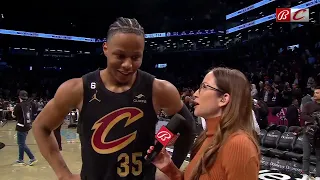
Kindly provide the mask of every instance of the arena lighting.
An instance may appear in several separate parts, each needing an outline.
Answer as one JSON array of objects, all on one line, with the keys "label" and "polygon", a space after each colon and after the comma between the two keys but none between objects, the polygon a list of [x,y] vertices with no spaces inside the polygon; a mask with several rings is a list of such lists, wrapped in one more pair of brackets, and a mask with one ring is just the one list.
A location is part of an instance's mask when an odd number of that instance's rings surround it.
[{"label": "arena lighting", "polygon": [[74,41],[91,42],[96,42],[96,39],[94,38],[79,37],[73,36],[60,35],[52,34],[38,33],[34,32],[18,31],[12,30],[0,29],[0,34],[13,35],[19,36],[36,37],[41,38],[54,39],[67,40]]},{"label": "arena lighting", "polygon": [[[271,20],[275,19],[276,15],[275,13],[270,15],[269,15],[253,21],[237,26],[226,30],[226,34],[228,34],[241,30],[257,25]],[[307,2],[296,6],[291,8],[309,8],[314,6],[320,4],[320,0],[312,0]]]},{"label": "arena lighting", "polygon": [[[19,31],[14,30],[0,29],[0,34],[12,35],[21,36],[34,37],[52,39],[68,40],[72,41],[91,42],[91,43],[104,42],[106,41],[106,39],[102,39],[92,38],[82,37],[72,36],[62,35],[50,34],[33,32]],[[197,35],[201,35],[220,34],[224,34],[224,31],[217,31],[213,29],[208,29],[206,30],[196,30],[177,32],[169,32],[157,33],[145,34],[145,38],[152,38],[171,37],[188,36]]]},{"label": "arena lighting", "polygon": [[226,16],[226,20],[227,20],[240,15],[248,12],[255,9],[263,6],[270,3],[276,1],[274,0],[263,0],[261,1],[256,3],[244,8],[234,12],[227,15]]}]

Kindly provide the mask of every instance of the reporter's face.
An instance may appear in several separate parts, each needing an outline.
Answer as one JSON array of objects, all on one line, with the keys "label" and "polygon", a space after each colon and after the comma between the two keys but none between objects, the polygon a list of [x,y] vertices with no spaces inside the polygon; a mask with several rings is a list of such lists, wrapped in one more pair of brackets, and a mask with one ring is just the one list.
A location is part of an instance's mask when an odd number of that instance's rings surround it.
[{"label": "reporter's face", "polygon": [[315,89],[314,94],[313,98],[314,96],[314,100],[318,101],[319,99],[320,101],[320,89]]},{"label": "reporter's face", "polygon": [[222,107],[226,105],[229,101],[225,101],[221,104],[222,95],[223,95],[222,91],[218,88],[216,84],[216,80],[212,72],[209,72],[205,77],[199,88],[194,94],[194,100],[195,106],[194,115],[205,118],[206,119],[217,116],[221,110]]}]

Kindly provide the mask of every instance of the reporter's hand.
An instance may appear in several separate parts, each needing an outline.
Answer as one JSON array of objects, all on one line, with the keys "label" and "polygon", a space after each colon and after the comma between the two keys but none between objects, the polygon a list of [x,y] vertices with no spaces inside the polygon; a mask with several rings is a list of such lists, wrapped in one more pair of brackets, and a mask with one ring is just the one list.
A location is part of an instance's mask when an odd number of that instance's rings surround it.
[{"label": "reporter's hand", "polygon": [[[170,154],[166,151],[165,146],[161,151],[155,158],[152,162],[156,167],[160,170],[164,167],[171,163],[172,162]],[[173,146],[175,142],[178,138],[180,135],[179,133],[173,137],[170,141],[167,146]],[[151,147],[147,150],[147,154],[149,154],[154,150],[154,146],[149,146]],[[145,156],[145,160],[146,158],[148,156]]]},{"label": "reporter's hand", "polygon": [[[156,167],[160,170],[168,165],[172,162],[170,154],[167,152],[165,148],[163,148],[160,153],[156,156],[152,162]],[[150,147],[147,151],[148,155],[149,154],[153,151],[154,147],[155,146],[150,146]],[[146,156],[145,157],[146,159]]]}]

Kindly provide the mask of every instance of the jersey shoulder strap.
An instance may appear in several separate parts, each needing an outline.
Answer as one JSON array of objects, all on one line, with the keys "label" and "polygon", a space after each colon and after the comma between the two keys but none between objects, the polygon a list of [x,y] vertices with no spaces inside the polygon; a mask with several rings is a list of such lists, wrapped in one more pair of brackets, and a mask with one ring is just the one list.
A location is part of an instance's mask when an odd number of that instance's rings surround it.
[{"label": "jersey shoulder strap", "polygon": [[77,132],[79,135],[82,131],[82,124],[83,124],[81,119],[81,113],[86,107],[91,97],[90,96],[90,91],[96,89],[97,87],[97,76],[99,75],[100,71],[100,69],[97,70],[92,72],[90,72],[82,76],[83,88],[83,101],[82,105],[81,112],[79,112],[78,113],[78,117]]}]

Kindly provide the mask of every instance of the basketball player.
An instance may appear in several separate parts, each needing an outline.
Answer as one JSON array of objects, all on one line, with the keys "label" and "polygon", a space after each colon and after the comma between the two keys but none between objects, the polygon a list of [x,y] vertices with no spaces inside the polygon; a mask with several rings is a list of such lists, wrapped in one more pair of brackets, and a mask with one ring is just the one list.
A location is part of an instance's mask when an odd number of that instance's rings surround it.
[{"label": "basketball player", "polygon": [[77,108],[80,112],[80,118],[78,124],[78,130],[81,143],[82,161],[81,180],[155,180],[155,166],[144,164],[144,153],[155,140],[155,128],[157,121],[156,112],[163,108],[170,117],[177,113],[181,114],[186,120],[181,126],[180,136],[176,142],[172,161],[181,166],[193,142],[195,125],[193,117],[181,100],[177,88],[167,81],[156,79],[151,75],[140,70],[145,43],[144,30],[136,19],[120,18],[109,27],[107,42],[103,43],[103,51],[107,59],[107,68],[89,73],[80,78],[71,79],[63,83],[58,89],[53,99],[49,102],[38,116],[33,126],[35,138],[42,154],[53,169],[60,180],[80,179],[79,175],[73,175],[68,168],[59,151],[55,138],[51,132],[61,124],[64,118],[72,109]]}]

